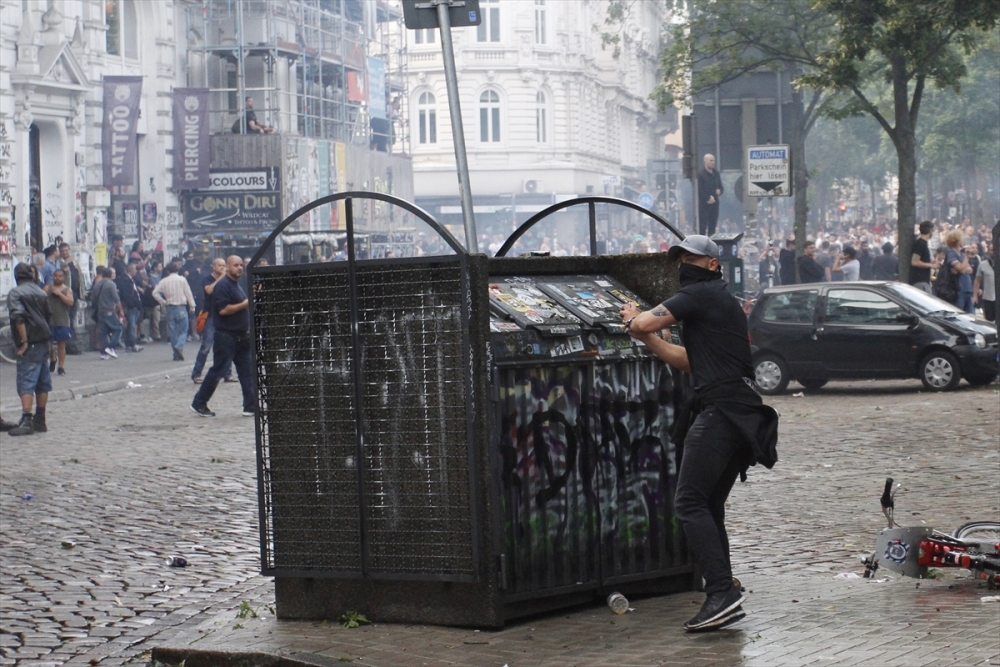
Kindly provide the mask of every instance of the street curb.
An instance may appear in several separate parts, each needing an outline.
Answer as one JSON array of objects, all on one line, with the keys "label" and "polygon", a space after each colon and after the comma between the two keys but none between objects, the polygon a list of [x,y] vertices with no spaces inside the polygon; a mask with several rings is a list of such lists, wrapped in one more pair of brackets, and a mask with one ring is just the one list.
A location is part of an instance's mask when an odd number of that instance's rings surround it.
[{"label": "street curb", "polygon": [[323,656],[310,654],[308,659],[302,659],[281,655],[259,652],[213,650],[167,647],[154,647],[151,653],[152,667],[163,665],[173,667],[333,667],[342,663],[341,661]]},{"label": "street curb", "polygon": [[[162,379],[173,380],[166,371],[160,371],[130,378],[111,380],[70,389],[66,389],[50,392],[48,396],[49,403],[81,399],[87,397],[126,389],[130,383],[140,384],[141,382]],[[18,411],[22,408],[19,403],[12,403],[0,405],[0,411]]]}]

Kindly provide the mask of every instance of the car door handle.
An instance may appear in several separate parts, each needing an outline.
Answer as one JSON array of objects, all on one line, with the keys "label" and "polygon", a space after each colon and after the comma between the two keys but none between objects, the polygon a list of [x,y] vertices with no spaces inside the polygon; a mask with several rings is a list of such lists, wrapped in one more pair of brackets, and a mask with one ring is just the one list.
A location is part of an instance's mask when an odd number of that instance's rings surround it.
[{"label": "car door handle", "polygon": [[818,334],[823,333],[824,329],[823,327],[818,327],[814,329],[811,337],[813,340],[817,340],[818,336]]}]

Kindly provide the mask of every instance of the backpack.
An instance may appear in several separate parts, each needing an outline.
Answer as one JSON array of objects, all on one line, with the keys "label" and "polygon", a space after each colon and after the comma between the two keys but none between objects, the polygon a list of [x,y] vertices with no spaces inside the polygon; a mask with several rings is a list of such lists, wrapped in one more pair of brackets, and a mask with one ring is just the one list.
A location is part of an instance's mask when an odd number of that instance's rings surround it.
[{"label": "backpack", "polygon": [[939,298],[950,303],[955,303],[958,297],[957,276],[948,265],[940,267],[932,285],[933,294]]}]

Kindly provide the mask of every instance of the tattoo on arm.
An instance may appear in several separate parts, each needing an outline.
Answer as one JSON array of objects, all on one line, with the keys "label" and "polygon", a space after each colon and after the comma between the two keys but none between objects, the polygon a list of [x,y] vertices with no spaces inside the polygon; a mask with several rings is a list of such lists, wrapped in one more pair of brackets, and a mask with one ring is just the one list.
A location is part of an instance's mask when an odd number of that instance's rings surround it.
[{"label": "tattoo on arm", "polygon": [[664,317],[670,314],[668,310],[661,304],[655,307],[650,311],[652,315],[659,317]]}]

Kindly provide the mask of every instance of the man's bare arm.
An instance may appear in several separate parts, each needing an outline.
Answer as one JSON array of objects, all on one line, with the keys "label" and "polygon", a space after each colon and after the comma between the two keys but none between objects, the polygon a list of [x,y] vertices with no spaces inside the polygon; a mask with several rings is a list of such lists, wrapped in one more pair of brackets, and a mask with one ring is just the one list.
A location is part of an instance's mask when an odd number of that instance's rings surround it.
[{"label": "man's bare arm", "polygon": [[635,315],[629,328],[631,332],[638,335],[654,333],[669,327],[677,322],[676,318],[670,313],[666,307],[661,304],[648,311],[640,312]]},{"label": "man's bare arm", "polygon": [[669,365],[686,373],[690,373],[690,365],[686,349],[682,346],[668,342],[653,333],[645,334],[639,334],[632,332],[633,337],[646,345],[648,349],[652,352],[660,359]]}]

